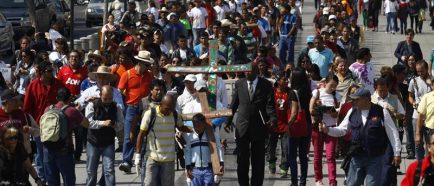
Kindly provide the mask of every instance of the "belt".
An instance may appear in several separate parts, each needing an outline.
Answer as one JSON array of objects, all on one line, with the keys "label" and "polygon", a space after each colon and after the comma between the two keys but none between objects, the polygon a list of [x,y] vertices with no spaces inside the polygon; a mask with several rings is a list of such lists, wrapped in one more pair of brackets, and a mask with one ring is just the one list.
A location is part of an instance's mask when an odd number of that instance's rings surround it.
[{"label": "belt", "polygon": [[195,168],[200,168],[204,169],[207,168],[212,167],[212,164],[210,163],[209,162],[207,167],[196,167],[195,164],[196,163],[191,163],[191,167]]}]

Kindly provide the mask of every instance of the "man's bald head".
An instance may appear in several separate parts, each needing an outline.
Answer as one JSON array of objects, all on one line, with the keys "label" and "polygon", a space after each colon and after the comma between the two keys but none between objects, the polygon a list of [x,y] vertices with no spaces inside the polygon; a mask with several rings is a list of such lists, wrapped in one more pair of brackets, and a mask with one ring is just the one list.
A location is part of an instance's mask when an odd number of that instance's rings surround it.
[{"label": "man's bald head", "polygon": [[172,95],[165,95],[162,100],[161,103],[160,108],[160,112],[161,112],[165,115],[167,115],[173,112],[175,106],[176,100],[174,96]]},{"label": "man's bald head", "polygon": [[101,101],[104,103],[112,103],[113,101],[113,90],[111,86],[109,85],[105,85],[101,87]]}]

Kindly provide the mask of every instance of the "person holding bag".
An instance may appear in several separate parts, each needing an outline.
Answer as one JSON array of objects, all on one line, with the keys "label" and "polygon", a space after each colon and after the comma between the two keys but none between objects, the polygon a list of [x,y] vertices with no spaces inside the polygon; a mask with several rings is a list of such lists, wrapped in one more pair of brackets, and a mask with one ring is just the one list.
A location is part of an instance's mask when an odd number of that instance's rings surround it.
[{"label": "person holding bag", "polygon": [[323,176],[322,171],[322,158],[324,143],[326,144],[326,157],[328,164],[328,170],[329,184],[333,186],[337,185],[336,176],[336,162],[335,155],[337,140],[337,138],[327,135],[323,134],[319,131],[318,124],[324,124],[329,127],[336,127],[338,113],[336,109],[340,105],[338,101],[342,97],[336,93],[336,88],[339,81],[337,77],[333,74],[329,74],[326,78],[325,83],[326,81],[325,88],[313,90],[312,94],[313,96],[310,101],[310,110],[312,114],[314,121],[314,127],[312,131],[312,140],[314,147],[314,169],[316,185],[319,186],[323,186],[322,180]]},{"label": "person holding bag", "polygon": [[[311,121],[311,117],[305,117],[310,115],[308,105],[311,95],[309,84],[304,82],[308,82],[308,77],[304,70],[300,68],[296,68],[296,69],[292,71],[291,78],[290,77],[291,90],[289,93],[289,99],[291,103],[290,110],[290,116],[288,116],[288,130],[289,138],[288,142],[289,147],[288,160],[291,172],[291,185],[296,185],[305,186],[306,182],[308,167],[308,149],[310,141]],[[298,174],[297,153],[299,158],[301,168],[300,181],[298,185]]]}]

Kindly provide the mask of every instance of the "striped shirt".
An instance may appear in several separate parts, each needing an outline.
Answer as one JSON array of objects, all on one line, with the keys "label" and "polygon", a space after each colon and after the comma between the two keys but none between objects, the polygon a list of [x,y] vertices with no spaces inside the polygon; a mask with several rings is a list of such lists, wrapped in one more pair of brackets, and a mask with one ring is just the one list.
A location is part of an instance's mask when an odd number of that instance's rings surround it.
[{"label": "striped shirt", "polygon": [[[167,162],[175,161],[175,126],[173,112],[169,115],[163,115],[160,111],[160,105],[156,107],[156,117],[154,125],[153,130],[149,132],[148,136],[147,145],[146,156],[154,160],[154,161]],[[140,130],[144,131],[148,130],[151,118],[151,109],[145,112],[141,123]],[[180,128],[183,124],[183,123],[178,115],[178,120],[176,123]]]}]

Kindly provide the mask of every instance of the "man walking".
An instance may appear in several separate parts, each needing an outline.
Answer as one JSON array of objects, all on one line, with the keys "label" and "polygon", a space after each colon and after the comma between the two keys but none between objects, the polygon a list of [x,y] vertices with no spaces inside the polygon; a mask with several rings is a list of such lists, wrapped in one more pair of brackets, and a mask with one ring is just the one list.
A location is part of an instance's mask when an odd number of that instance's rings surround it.
[{"label": "man walking", "polygon": [[345,117],[338,127],[326,127],[324,124],[320,125],[320,131],[331,136],[338,137],[342,137],[350,130],[352,134],[351,144],[349,154],[352,158],[350,163],[347,186],[359,186],[364,185],[377,186],[381,185],[382,177],[382,166],[381,166],[385,152],[389,142],[390,142],[394,154],[393,163],[394,166],[399,166],[401,159],[400,155],[401,145],[398,132],[390,115],[387,109],[371,102],[371,94],[369,90],[365,88],[360,88],[353,94],[349,96],[353,101],[354,108],[350,109]]},{"label": "man walking", "polygon": [[[272,127],[276,125],[277,119],[274,103],[274,98],[271,83],[267,80],[258,76],[259,70],[257,64],[252,63],[252,71],[247,73],[246,74],[246,78],[241,79],[236,82],[231,105],[232,112],[235,113],[238,109],[238,115],[234,125],[236,129],[235,134],[238,141],[237,168],[238,182],[240,186],[246,186],[250,185],[255,186],[263,185],[265,161],[265,139],[267,135],[267,127]],[[249,173],[250,161],[252,166],[252,176],[249,182]],[[230,124],[233,118],[229,118],[229,122]]]},{"label": "man walking", "polygon": [[[151,57],[151,53],[147,51],[139,51],[139,55],[134,57],[137,61],[137,65],[133,68],[125,72],[121,77],[118,87],[125,96],[125,102],[127,106],[125,112],[124,133],[123,156],[123,163],[119,167],[120,170],[128,173],[131,172],[132,163],[132,159],[134,154],[134,149],[135,139],[134,130],[135,132],[137,126],[138,120],[137,116],[139,116],[142,111],[141,99],[145,97],[149,94],[150,88],[149,90],[150,83],[153,79],[153,74],[149,71],[150,65],[155,62]],[[133,133],[130,135],[131,130]]]},{"label": "man walking", "polygon": [[89,129],[87,135],[87,141],[88,141],[86,150],[87,154],[87,180],[86,182],[88,186],[92,186],[96,185],[97,177],[97,170],[100,158],[102,156],[103,170],[103,174],[105,178],[105,185],[115,185],[115,172],[114,168],[115,154],[115,150],[114,143],[116,132],[120,130],[123,126],[124,119],[122,110],[113,100],[113,88],[109,85],[105,85],[101,87],[100,98],[92,102],[87,105],[85,115],[89,122]]}]

